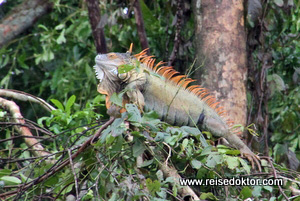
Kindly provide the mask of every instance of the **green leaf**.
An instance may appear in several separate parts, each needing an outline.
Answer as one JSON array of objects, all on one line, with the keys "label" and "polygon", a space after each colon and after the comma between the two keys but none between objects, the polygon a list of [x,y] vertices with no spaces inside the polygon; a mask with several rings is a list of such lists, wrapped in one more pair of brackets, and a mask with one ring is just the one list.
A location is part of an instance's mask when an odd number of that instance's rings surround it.
[{"label": "green leaf", "polygon": [[45,30],[46,31],[48,31],[48,28],[45,26],[41,24],[40,25],[39,23],[38,28],[41,28]]},{"label": "green leaf", "polygon": [[156,194],[154,193],[160,191],[161,185],[159,181],[157,180],[152,181],[150,178],[147,178],[146,180],[146,184],[147,188],[152,195],[154,196]]},{"label": "green leaf", "polygon": [[200,198],[202,200],[220,200],[215,196],[213,196],[215,195],[210,192],[206,193],[201,193]]},{"label": "green leaf", "polygon": [[59,178],[58,177],[54,175],[54,176],[49,177],[49,179],[47,179],[44,183],[45,186],[52,187],[56,185],[59,181]]},{"label": "green leaf", "polygon": [[136,105],[132,104],[126,104],[126,106],[125,107],[128,113],[128,121],[137,122],[139,122],[140,123],[142,118],[140,112],[137,107]]},{"label": "green leaf", "polygon": [[157,124],[161,123],[161,122],[158,115],[155,111],[149,111],[151,112],[144,113],[142,117],[142,120],[141,121],[143,125],[148,126],[152,129],[155,130],[157,130]]},{"label": "green leaf", "polygon": [[20,184],[22,183],[20,179],[16,177],[12,176],[4,176],[0,178],[0,181],[4,181],[5,183],[5,185],[13,185]]},{"label": "green leaf", "polygon": [[191,162],[192,167],[196,169],[200,169],[202,167],[202,163],[199,161],[195,159],[194,158]]},{"label": "green leaf", "polygon": [[0,84],[0,88],[7,88],[8,85],[10,81],[11,75],[9,72],[1,81]]},{"label": "green leaf", "polygon": [[[93,190],[89,190],[82,198],[82,201],[91,200],[93,200],[94,196],[94,194]],[[114,201],[119,199],[115,198],[117,196],[115,195],[117,194],[113,193],[110,199],[108,200],[110,201]]]},{"label": "green leaf", "polygon": [[118,67],[118,73],[121,74],[126,73],[130,71],[135,68],[135,66],[128,64],[124,64],[119,66]]},{"label": "green leaf", "polygon": [[207,155],[212,153],[212,146],[207,146],[209,147],[206,147],[202,150],[201,155]]},{"label": "green leaf", "polygon": [[151,112],[144,113],[143,117],[145,121],[157,120],[159,117],[158,113],[154,111],[149,111]]},{"label": "green leaf", "polygon": [[241,196],[242,200],[244,200],[251,197],[252,195],[252,190],[247,186],[243,188],[240,193],[240,198]]},{"label": "green leaf", "polygon": [[[264,167],[268,167],[269,164],[267,160],[263,159],[260,160],[262,161],[260,161],[262,166]],[[299,135],[299,137],[300,137],[300,136]]]},{"label": "green leaf", "polygon": [[[178,187],[177,189],[176,185],[173,185],[172,189],[172,193],[174,197],[177,197],[178,191]],[[168,178],[170,178],[169,176]]]},{"label": "green leaf", "polygon": [[60,24],[56,26],[55,29],[56,30],[60,30],[64,28],[66,26],[64,24]]},{"label": "green leaf", "polygon": [[208,145],[205,138],[204,137],[200,130],[197,128],[186,126],[182,126],[181,129],[188,133],[192,134],[192,135],[196,136],[200,135],[200,139],[201,143],[204,147],[207,147]]},{"label": "green leaf", "polygon": [[65,111],[69,114],[70,114],[70,110],[76,99],[76,96],[74,95],[72,95],[68,100],[66,104],[66,108]]},{"label": "green leaf", "polygon": [[275,74],[269,75],[268,74],[267,79],[270,86],[271,92],[271,96],[273,95],[275,91],[284,91],[286,88],[285,84],[283,80],[279,75],[274,73]]},{"label": "green leaf", "polygon": [[123,105],[123,98],[122,98],[124,93],[118,93],[120,94],[114,93],[113,93],[110,98],[110,101],[116,105],[120,106],[121,108]]},{"label": "green leaf", "polygon": [[273,190],[274,189],[270,186],[263,186],[263,190],[264,189],[270,192],[270,194]]},{"label": "green leaf", "polygon": [[64,111],[64,107],[62,103],[59,101],[55,99],[50,99],[50,100],[57,108],[62,110],[63,111]]},{"label": "green leaf", "polygon": [[61,44],[66,42],[66,39],[64,35],[65,33],[65,29],[63,29],[59,36],[56,40],[57,44]]},{"label": "green leaf", "polygon": [[190,141],[186,138],[185,138],[182,143],[181,146],[182,146],[182,150],[184,150],[187,146],[189,142]]},{"label": "green leaf", "polygon": [[146,167],[152,164],[154,160],[155,159],[150,159],[152,160],[147,160],[142,163],[139,168],[144,167]]},{"label": "green leaf", "polygon": [[156,173],[156,175],[159,180],[159,181],[163,181],[164,179],[163,173],[162,170],[159,169]]},{"label": "green leaf", "polygon": [[17,56],[18,65],[19,64],[22,68],[26,69],[29,69],[29,66],[25,64],[25,60],[27,59],[26,54],[21,54],[23,55]]},{"label": "green leaf", "polygon": [[[156,194],[161,198],[163,199],[156,199],[156,201],[165,201],[167,197],[167,192],[163,189],[160,190],[162,191],[157,191]],[[174,197],[176,197],[175,195]]]},{"label": "green leaf", "polygon": [[221,153],[232,155],[239,155],[240,153],[240,151],[238,150],[234,150],[226,146],[222,145],[218,145],[217,148],[218,148],[218,152]]},{"label": "green leaf", "polygon": [[10,175],[12,171],[13,170],[7,169],[1,169],[0,172],[0,177]]},{"label": "green leaf", "polygon": [[23,183],[26,182],[31,182],[32,180],[32,179],[28,177],[21,173],[20,176]]},{"label": "green leaf", "polygon": [[141,8],[144,21],[146,25],[146,29],[150,28],[151,26],[149,25],[153,25],[158,22],[157,18],[155,18],[153,13],[147,6],[144,2],[143,0],[140,0],[140,4]]},{"label": "green leaf", "polygon": [[134,158],[135,157],[140,156],[146,149],[146,148],[142,142],[138,140],[133,144],[132,149]]},{"label": "green leaf", "polygon": [[239,165],[240,163],[238,157],[228,156],[225,155],[224,158],[228,166],[228,168],[232,169],[232,170],[236,169]]},{"label": "green leaf", "polygon": [[113,137],[110,133],[106,138],[105,140],[107,141],[105,141],[107,145],[110,145],[114,142],[115,138],[116,137]]},{"label": "green leaf", "polygon": [[213,168],[218,164],[222,163],[223,159],[224,158],[220,155],[212,152],[208,157],[206,163],[207,166],[211,168]]},{"label": "green leaf", "polygon": [[124,119],[120,118],[116,119],[115,120],[112,124],[111,127],[111,135],[114,137],[116,137],[122,134],[126,129],[126,127],[124,123]]},{"label": "green leaf", "polygon": [[155,137],[154,140],[158,142],[159,141],[163,141],[167,135],[168,138],[169,136],[170,138],[170,134],[165,132],[157,132]]},{"label": "green leaf", "polygon": [[253,196],[258,198],[259,197],[261,196],[262,186],[254,186],[252,193]]},{"label": "green leaf", "polygon": [[250,173],[250,167],[245,161],[245,160],[239,157],[238,158],[243,167],[246,171],[249,175]]}]

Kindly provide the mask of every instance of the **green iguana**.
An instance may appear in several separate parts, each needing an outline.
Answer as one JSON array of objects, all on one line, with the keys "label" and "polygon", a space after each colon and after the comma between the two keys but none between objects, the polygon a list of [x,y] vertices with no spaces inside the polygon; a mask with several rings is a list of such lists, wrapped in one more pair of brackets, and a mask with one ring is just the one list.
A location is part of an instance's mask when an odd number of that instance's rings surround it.
[{"label": "green iguana", "polygon": [[[106,106],[108,109],[108,113],[114,113],[116,109],[113,109],[110,99],[113,93],[123,92],[123,104],[130,103],[136,104],[141,111],[148,111],[152,110],[156,111],[162,120],[172,125],[182,126],[185,125],[194,127],[198,126],[202,129],[210,132],[215,136],[224,138],[234,147],[240,150],[242,156],[245,156],[251,163],[254,169],[254,162],[261,169],[258,156],[251,151],[236,134],[237,131],[232,127],[233,123],[227,120],[225,112],[213,96],[209,94],[207,90],[198,85],[187,86],[195,80],[180,74],[171,67],[164,66],[160,67],[164,62],[160,62],[154,65],[155,61],[152,56],[147,56],[146,50],[135,55],[131,55],[132,46],[127,53],[118,53],[98,54],[95,59],[96,64],[94,67],[97,77],[100,81],[97,89],[99,93],[106,95]],[[125,73],[119,73],[118,69],[124,65],[131,66],[133,69]]]}]

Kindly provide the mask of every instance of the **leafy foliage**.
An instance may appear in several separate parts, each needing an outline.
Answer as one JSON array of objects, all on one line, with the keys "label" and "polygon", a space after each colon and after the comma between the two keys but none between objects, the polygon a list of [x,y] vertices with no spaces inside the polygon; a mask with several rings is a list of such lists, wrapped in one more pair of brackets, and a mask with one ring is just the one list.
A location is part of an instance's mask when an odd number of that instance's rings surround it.
[{"label": "leafy foliage", "polygon": [[[74,160],[72,165],[77,168],[73,170],[67,168],[54,174],[43,182],[17,195],[17,199],[33,199],[38,195],[34,192],[38,192],[44,196],[53,197],[59,200],[64,200],[69,193],[73,194],[80,189],[81,200],[97,199],[110,200],[138,200],[144,196],[152,200],[163,200],[177,198],[180,187],[174,183],[173,179],[169,177],[165,178],[160,168],[160,163],[169,163],[174,165],[185,178],[202,179],[230,178],[249,173],[250,168],[246,161],[236,156],[240,152],[221,145],[214,147],[210,145],[203,146],[201,142],[201,133],[198,129],[189,127],[172,127],[159,121],[155,112],[145,113],[142,117],[135,105],[126,105],[128,114],[123,114],[122,118],[115,120],[113,124],[104,130],[99,140]],[[96,118],[91,109],[97,106],[99,97],[89,104],[81,111],[76,110],[75,96],[71,96],[65,105],[56,100],[52,100],[59,109],[53,111],[50,117],[43,117],[39,120],[40,126],[47,126],[56,136],[47,139],[55,140],[48,146],[48,150],[56,152],[55,159],[60,161],[69,157],[68,152],[73,151],[94,133],[93,129],[95,124],[89,124],[93,127],[75,127],[86,123],[90,123]],[[2,165],[0,173],[0,181],[4,186],[23,184],[33,181],[55,168],[58,164],[46,164],[43,159],[33,159],[30,164],[28,160],[20,161],[16,167],[13,161]],[[202,192],[201,197],[213,199],[222,198],[225,193],[223,186],[194,186],[197,191]],[[264,197],[263,188],[258,194],[256,187],[238,188],[232,186],[228,188],[232,196],[238,195],[243,199],[250,196],[258,198]],[[128,127],[124,122],[125,116],[134,127]],[[21,151],[24,158],[28,158],[28,151]],[[2,157],[7,159],[9,152],[2,153]],[[12,152],[17,151],[12,147],[8,147]],[[272,192],[278,191],[270,186]],[[26,145],[22,144],[23,149],[26,150]],[[81,187],[76,187],[76,182]],[[212,191],[217,192],[212,195]]]},{"label": "leafy foliage", "polygon": [[[274,148],[273,155],[278,163],[283,162],[290,165],[291,161],[285,159],[289,157],[291,151],[296,153],[299,160],[300,143],[299,139],[300,127],[300,110],[299,106],[300,95],[299,76],[300,56],[299,58],[300,46],[299,34],[300,28],[300,2],[297,0],[288,2],[278,1],[270,2],[263,4],[264,16],[259,26],[263,27],[264,31],[259,33],[257,40],[262,44],[256,48],[253,54],[254,59],[256,63],[255,69],[261,71],[261,80],[265,79],[266,84],[262,85],[264,89],[258,89],[259,91],[263,90],[264,93],[261,92],[260,99],[266,98],[263,103],[268,108],[265,115],[269,115],[270,122],[269,127]],[[260,81],[262,84],[264,81]]]},{"label": "leafy foliage", "polygon": [[38,25],[33,27],[32,34],[25,35],[17,40],[12,41],[10,44],[0,50],[1,57],[0,58],[0,87],[8,88],[21,89],[27,92],[40,95],[48,99],[62,97],[66,98],[71,94],[77,95],[83,103],[96,94],[92,88],[97,83],[93,72],[91,68],[93,64],[95,50],[91,35],[91,31],[86,11],[83,5],[74,5],[71,1],[67,4],[63,4],[56,0],[53,12],[38,23]]}]

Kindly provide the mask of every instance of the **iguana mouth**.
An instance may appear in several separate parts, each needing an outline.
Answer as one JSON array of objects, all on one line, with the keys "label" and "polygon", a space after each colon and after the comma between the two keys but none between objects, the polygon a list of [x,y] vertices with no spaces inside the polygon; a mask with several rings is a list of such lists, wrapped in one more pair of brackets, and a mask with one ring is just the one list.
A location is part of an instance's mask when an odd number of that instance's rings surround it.
[{"label": "iguana mouth", "polygon": [[102,69],[96,65],[94,66],[93,67],[95,71],[96,77],[96,78],[101,81],[102,81],[103,77],[104,77],[104,73]]}]

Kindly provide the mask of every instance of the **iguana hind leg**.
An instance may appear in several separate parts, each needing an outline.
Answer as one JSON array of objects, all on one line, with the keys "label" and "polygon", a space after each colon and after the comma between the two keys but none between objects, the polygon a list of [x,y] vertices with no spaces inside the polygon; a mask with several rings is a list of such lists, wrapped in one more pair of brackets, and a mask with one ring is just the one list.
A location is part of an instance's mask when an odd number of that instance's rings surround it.
[{"label": "iguana hind leg", "polygon": [[218,120],[211,117],[205,116],[203,122],[204,129],[206,129],[211,132],[214,136],[218,137],[222,137],[226,139],[232,147],[236,148],[236,149],[240,150],[242,156],[246,157],[250,162],[254,169],[255,163],[258,167],[259,171],[261,171],[261,166],[259,160],[261,159],[251,151],[248,147],[238,136],[231,132],[227,125],[222,122],[218,121]]}]

